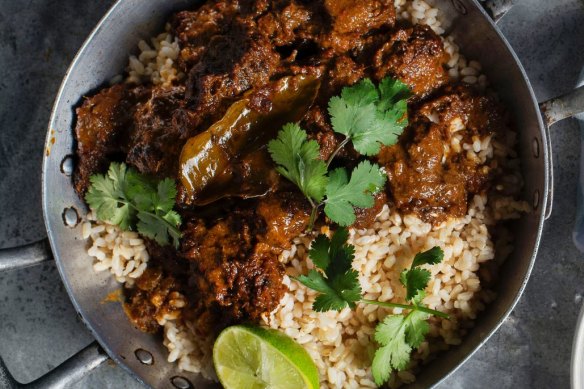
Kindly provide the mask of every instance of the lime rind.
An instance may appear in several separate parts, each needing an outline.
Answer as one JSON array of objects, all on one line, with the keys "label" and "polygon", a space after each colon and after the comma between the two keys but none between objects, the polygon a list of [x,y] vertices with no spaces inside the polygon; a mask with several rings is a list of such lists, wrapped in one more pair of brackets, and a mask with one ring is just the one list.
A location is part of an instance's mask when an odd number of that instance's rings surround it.
[{"label": "lime rind", "polygon": [[240,325],[226,328],[217,338],[213,351],[213,358],[216,371],[220,381],[226,389],[238,389],[242,388],[261,389],[267,388],[274,389],[319,389],[319,381],[317,368],[306,350],[292,339],[279,331],[246,325]]}]

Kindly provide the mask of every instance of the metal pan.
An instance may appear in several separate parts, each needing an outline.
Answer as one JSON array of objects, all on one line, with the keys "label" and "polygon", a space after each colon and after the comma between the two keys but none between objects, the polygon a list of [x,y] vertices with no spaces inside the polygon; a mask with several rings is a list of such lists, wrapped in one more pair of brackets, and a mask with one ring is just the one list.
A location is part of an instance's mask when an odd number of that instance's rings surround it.
[{"label": "metal pan", "polygon": [[[572,346],[571,363],[571,389],[584,389],[584,305],[580,310]],[[577,116],[581,130],[579,135],[582,137],[584,133],[584,114]],[[582,185],[584,182],[582,174],[582,170],[580,173],[580,181],[578,187],[580,191],[578,196],[582,196]],[[584,69],[582,69],[578,85],[583,86],[584,88]],[[578,247],[582,240],[575,234],[573,237]],[[581,143],[581,159],[584,155],[584,143]],[[582,197],[579,197],[578,201],[582,201]],[[581,138],[581,142],[583,142],[584,138]],[[582,247],[578,248],[582,251]]]},{"label": "metal pan", "polygon": [[[95,343],[58,368],[29,386],[41,388],[60,388],[77,379],[106,360],[108,356],[144,384],[158,388],[209,388],[214,386],[195,375],[181,372],[166,360],[167,353],[159,338],[134,329],[118,304],[101,304],[105,297],[120,287],[107,273],[94,273],[82,239],[79,223],[86,207],[73,190],[70,176],[73,169],[73,136],[74,114],[73,107],[84,94],[99,87],[123,69],[138,40],[156,34],[173,11],[193,7],[193,1],[179,0],[119,0],[105,16],[87,40],[69,68],[56,99],[49,126],[46,145],[50,150],[43,163],[43,201],[44,217],[51,250],[43,243],[0,252],[0,271],[37,263],[53,255],[70,298],[85,323],[107,354],[101,353]],[[533,206],[533,211],[515,223],[516,243],[514,252],[501,269],[497,292],[499,296],[479,317],[474,328],[465,338],[462,344],[443,354],[435,361],[425,367],[412,387],[430,387],[442,381],[473,354],[497,329],[515,306],[527,282],[535,259],[544,221],[551,211],[551,151],[548,132],[526,75],[515,54],[494,24],[493,20],[476,0],[437,0],[436,4],[446,16],[447,33],[453,35],[465,56],[481,61],[485,73],[509,109],[520,135],[519,142],[525,185],[523,195]],[[563,97],[543,104],[546,125],[584,110],[584,88]],[[0,362],[0,386],[20,387]],[[488,2],[492,16],[499,17],[508,7],[507,1]],[[56,135],[54,145],[51,138],[53,129]]]}]

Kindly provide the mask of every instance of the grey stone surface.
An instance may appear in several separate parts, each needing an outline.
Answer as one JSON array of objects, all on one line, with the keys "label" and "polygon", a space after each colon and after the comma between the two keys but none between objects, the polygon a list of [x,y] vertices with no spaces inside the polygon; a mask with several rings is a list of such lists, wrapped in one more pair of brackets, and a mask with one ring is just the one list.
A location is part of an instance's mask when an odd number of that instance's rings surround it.
[{"label": "grey stone surface", "polygon": [[[0,247],[10,247],[44,238],[40,201],[40,169],[44,138],[51,104],[66,68],[90,30],[113,2],[109,0],[32,0],[26,1],[0,0],[0,221]],[[571,233],[575,211],[575,198],[579,156],[578,127],[574,119],[555,125],[551,130],[555,163],[555,202],[553,215],[546,224],[542,243],[532,277],[520,303],[495,336],[457,372],[443,384],[440,388],[565,388],[569,386],[569,365],[572,337],[584,293],[584,257],[572,246]],[[0,275],[0,353],[18,380],[26,382],[40,376],[92,341],[91,336],[78,319],[53,264]],[[573,87],[584,64],[584,2],[580,0],[515,0],[516,6],[499,24],[525,66],[540,102]],[[142,388],[139,384],[118,367],[106,363],[77,385],[76,388]]]}]

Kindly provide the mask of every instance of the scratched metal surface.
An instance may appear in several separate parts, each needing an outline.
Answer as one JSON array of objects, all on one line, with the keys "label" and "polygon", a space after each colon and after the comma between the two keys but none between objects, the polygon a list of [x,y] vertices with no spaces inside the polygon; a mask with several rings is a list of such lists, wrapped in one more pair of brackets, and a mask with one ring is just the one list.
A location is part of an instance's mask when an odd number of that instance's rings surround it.
[{"label": "scratched metal surface", "polygon": [[[0,0],[0,247],[10,247],[44,238],[40,199],[40,171],[43,143],[51,104],[66,68],[88,33],[114,0]],[[541,247],[531,280],[519,305],[494,337],[468,362],[440,388],[563,388],[569,386],[569,366],[572,337],[584,293],[584,258],[572,245],[571,234],[575,211],[579,153],[579,128],[573,119],[552,127],[553,152],[555,159],[555,195],[554,213],[546,225]],[[0,275],[0,353],[18,380],[26,382],[38,377],[70,356],[93,340],[74,312],[53,265],[39,267]],[[566,91],[575,85],[584,62],[584,0],[515,0],[516,5],[499,25],[516,51],[525,67],[540,101]],[[118,367],[107,363],[74,387],[79,388],[142,388],[139,384]]]}]

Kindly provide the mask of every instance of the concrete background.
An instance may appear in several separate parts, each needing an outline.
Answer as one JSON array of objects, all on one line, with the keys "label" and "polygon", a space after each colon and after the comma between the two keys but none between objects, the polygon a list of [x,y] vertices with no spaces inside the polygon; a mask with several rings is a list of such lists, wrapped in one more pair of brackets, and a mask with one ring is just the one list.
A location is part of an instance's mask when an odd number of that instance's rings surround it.
[{"label": "concrete background", "polygon": [[[42,239],[45,235],[41,214],[40,171],[44,139],[51,105],[67,66],[87,35],[114,0],[0,0],[0,247],[11,247]],[[569,386],[571,343],[584,292],[584,257],[572,245],[571,234],[575,213],[576,189],[579,167],[579,129],[576,120],[568,120],[552,127],[553,154],[555,159],[555,199],[553,215],[546,224],[540,252],[530,281],[520,303],[495,336],[440,388],[565,388]],[[77,317],[54,266],[50,265],[0,274],[0,353],[18,381],[27,382],[45,373],[91,342],[92,338]],[[584,0],[515,0],[516,5],[499,25],[518,54],[531,80],[538,99],[542,101],[573,88],[584,65]],[[113,364],[104,364],[74,388],[142,388],[129,375]]]}]

